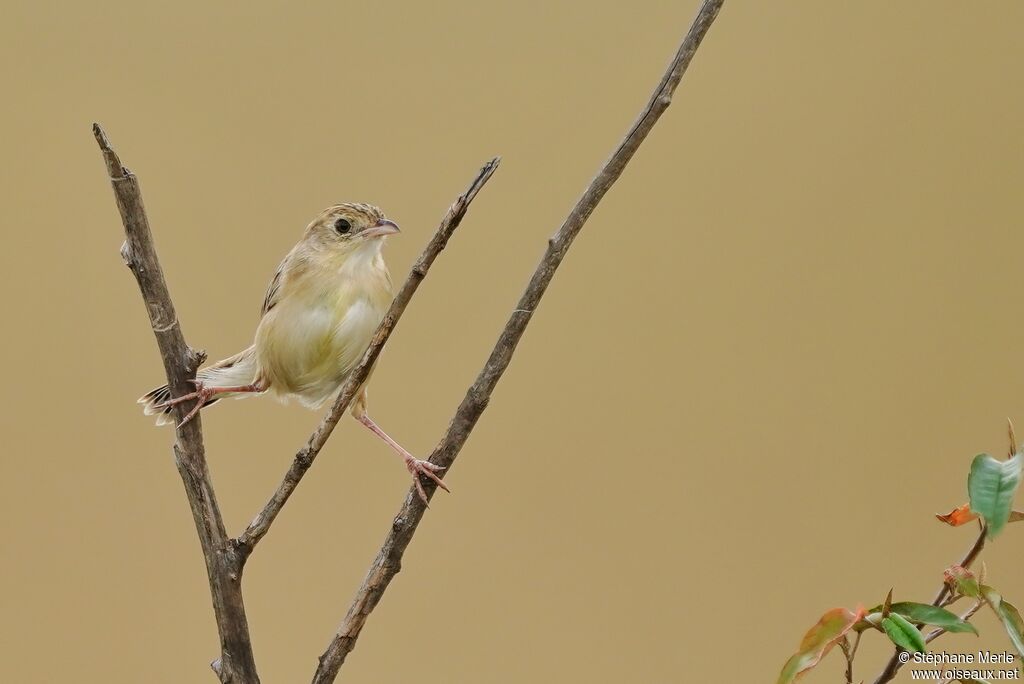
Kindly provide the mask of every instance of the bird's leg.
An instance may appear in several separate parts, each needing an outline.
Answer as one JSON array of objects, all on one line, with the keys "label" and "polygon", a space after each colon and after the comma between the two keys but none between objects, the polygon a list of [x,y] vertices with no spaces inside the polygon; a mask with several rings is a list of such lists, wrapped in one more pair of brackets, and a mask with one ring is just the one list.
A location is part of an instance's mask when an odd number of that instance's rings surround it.
[{"label": "bird's leg", "polygon": [[262,392],[267,389],[256,383],[245,385],[225,387],[207,387],[198,379],[189,381],[197,387],[195,391],[156,405],[154,408],[159,409],[166,408],[195,399],[196,404],[177,426],[179,428],[189,422],[214,395],[228,393],[239,393]]},{"label": "bird's leg", "polygon": [[436,465],[425,460],[417,459],[388,435],[363,411],[354,412],[354,417],[361,423],[383,440],[402,457],[408,470],[412,475],[417,492],[424,504],[428,503],[425,491],[420,480],[419,476],[423,474],[447,492],[451,491],[437,474],[446,468]]}]

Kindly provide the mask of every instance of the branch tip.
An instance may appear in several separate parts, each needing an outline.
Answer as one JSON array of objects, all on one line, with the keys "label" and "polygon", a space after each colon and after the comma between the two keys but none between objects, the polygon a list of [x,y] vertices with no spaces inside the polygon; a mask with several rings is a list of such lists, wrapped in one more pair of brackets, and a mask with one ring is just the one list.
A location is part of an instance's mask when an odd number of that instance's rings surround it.
[{"label": "branch tip", "polygon": [[98,123],[93,123],[92,127],[94,138],[95,138],[103,156],[111,180],[119,180],[130,174],[124,167],[112,146],[105,132]]},{"label": "branch tip", "polygon": [[111,148],[110,144],[105,132],[98,122],[94,122],[92,125],[93,134],[100,148],[104,150],[110,150]]}]

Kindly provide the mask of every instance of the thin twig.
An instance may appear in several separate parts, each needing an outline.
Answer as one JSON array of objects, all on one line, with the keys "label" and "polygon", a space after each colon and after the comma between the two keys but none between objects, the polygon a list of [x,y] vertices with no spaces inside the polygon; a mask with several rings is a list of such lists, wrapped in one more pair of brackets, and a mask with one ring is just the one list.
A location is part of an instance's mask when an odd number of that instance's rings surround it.
[{"label": "thin twig", "polygon": [[[986,527],[981,523],[979,535],[972,546],[957,565],[968,569],[984,548],[986,537]],[[899,660],[900,650],[896,649],[893,655],[887,663],[885,667],[875,680],[873,684],[883,684],[892,680],[903,665]],[[951,591],[950,586],[944,583],[931,604],[937,606],[950,605],[946,601]],[[939,636],[937,634],[931,638]]]},{"label": "thin twig", "polygon": [[[524,293],[511,314],[486,363],[460,405],[445,434],[429,458],[432,463],[450,468],[487,405],[491,394],[510,362],[516,347],[552,278],[572,243],[599,202],[619,177],[629,161],[670,103],[673,93],[725,0],[704,0],[695,20],[649,102],[618,147],[595,177],[552,238]],[[334,681],[348,653],[353,649],[365,622],[400,568],[402,557],[426,509],[411,487],[402,508],[394,519],[390,532],[370,568],[335,636],[322,656],[313,679],[314,684],[327,684]],[[433,483],[424,483],[429,498],[437,488]]]},{"label": "thin twig", "polygon": [[[979,535],[972,546],[960,561],[959,566],[965,568],[969,568],[977,558],[983,549],[986,541],[987,529],[984,524],[979,522]],[[950,585],[944,583],[933,600],[932,605],[938,606],[942,604],[951,591]]]},{"label": "thin twig", "polygon": [[494,158],[483,166],[465,192],[454,201],[431,240],[413,266],[406,280],[379,326],[359,364],[347,377],[334,404],[304,445],[296,454],[280,485],[262,509],[234,542],[243,563],[258,542],[265,536],[284,505],[308,470],[367,377],[402,314],[436,258],[443,249],[465,215],[472,201],[497,169],[501,158]]},{"label": "thin twig", "polygon": [[845,672],[846,684],[853,684],[853,665],[863,632],[858,630],[854,638],[853,644],[851,645],[846,635],[839,644],[844,654],[847,664]]},{"label": "thin twig", "polygon": [[[221,645],[221,657],[213,662],[213,668],[222,682],[236,684],[259,684],[241,591],[241,561],[227,535],[206,462],[201,422],[198,417],[177,429],[174,447],[175,460],[186,491],[205,559]],[[121,249],[122,257],[137,279],[163,362],[168,383],[175,395],[186,394],[194,388],[189,384],[206,355],[186,345],[155,249],[137,178],[123,166],[101,127],[94,123],[93,132],[103,155],[125,231],[126,240]],[[178,423],[189,407],[177,406]]]}]

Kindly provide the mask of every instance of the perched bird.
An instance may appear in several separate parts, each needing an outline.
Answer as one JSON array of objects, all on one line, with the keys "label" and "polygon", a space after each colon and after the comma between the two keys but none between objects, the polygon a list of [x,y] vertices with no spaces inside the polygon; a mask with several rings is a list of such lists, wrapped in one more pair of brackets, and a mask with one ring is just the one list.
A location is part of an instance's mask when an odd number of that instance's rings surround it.
[{"label": "perched bird", "polygon": [[[301,240],[282,261],[266,293],[253,345],[233,356],[198,370],[195,391],[172,399],[167,385],[154,389],[139,399],[146,415],[157,415],[157,425],[172,422],[172,407],[184,402],[195,401],[195,405],[181,423],[187,423],[203,408],[225,397],[240,398],[269,391],[283,401],[293,397],[309,408],[318,408],[336,396],[348,375],[360,361],[393,298],[391,279],[381,252],[386,237],[400,231],[376,206],[349,203],[329,207],[308,225]],[[424,475],[448,492],[438,473],[445,468],[416,458],[390,437],[367,415],[367,394],[365,381],[352,403],[352,416],[382,439],[402,457],[424,502],[426,498],[419,476]]]}]

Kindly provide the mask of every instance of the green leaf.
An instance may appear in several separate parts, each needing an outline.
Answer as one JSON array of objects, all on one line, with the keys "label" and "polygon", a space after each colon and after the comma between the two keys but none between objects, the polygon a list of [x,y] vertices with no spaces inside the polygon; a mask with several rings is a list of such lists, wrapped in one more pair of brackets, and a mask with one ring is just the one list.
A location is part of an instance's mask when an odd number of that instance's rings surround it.
[{"label": "green leaf", "polygon": [[835,608],[827,611],[802,639],[799,649],[785,664],[780,674],[776,684],[789,684],[795,681],[798,677],[818,664],[823,657],[828,653],[863,616],[863,608],[859,607],[855,612],[842,608]]},{"label": "green leaf", "polygon": [[[948,610],[933,605],[913,602],[896,602],[889,605],[890,613],[896,613],[913,622],[937,626],[954,633],[965,632],[979,634],[974,626]],[[870,609],[864,617],[853,627],[854,631],[860,632],[873,627],[880,627],[883,616],[883,605],[879,605]]]},{"label": "green leaf", "polygon": [[1016,607],[1003,599],[1001,595],[990,586],[984,585],[980,588],[982,596],[1000,619],[1011,641],[1023,660],[1024,658],[1024,620]]},{"label": "green leaf", "polygon": [[977,634],[976,628],[971,624],[963,620],[955,614],[943,608],[927,604],[911,602],[900,602],[891,604],[891,612],[902,616],[913,622],[923,623],[942,628],[949,632],[968,632]]},{"label": "green leaf", "polygon": [[899,614],[891,614],[882,620],[882,628],[894,644],[906,651],[923,653],[926,649],[925,639],[916,627]]},{"label": "green leaf", "polygon": [[968,489],[971,509],[986,520],[988,538],[992,539],[1000,532],[1009,519],[1012,512],[1013,497],[1020,483],[1021,473],[1022,454],[1019,453],[1005,461],[1000,461],[986,454],[980,454],[974,458],[968,479]]}]

